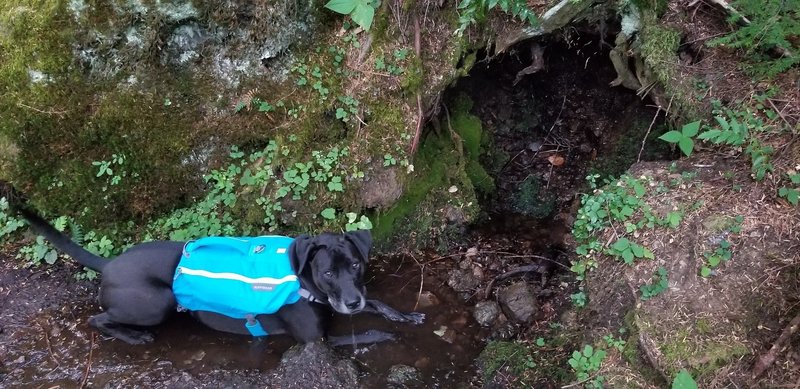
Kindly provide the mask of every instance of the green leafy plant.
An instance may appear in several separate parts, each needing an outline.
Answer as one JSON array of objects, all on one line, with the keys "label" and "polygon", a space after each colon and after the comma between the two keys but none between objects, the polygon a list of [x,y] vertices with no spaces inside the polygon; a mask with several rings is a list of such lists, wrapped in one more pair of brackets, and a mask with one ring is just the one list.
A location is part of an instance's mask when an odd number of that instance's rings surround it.
[{"label": "green leafy plant", "polygon": [[612,335],[604,335],[603,339],[609,347],[611,347],[617,350],[617,351],[621,352],[623,351],[625,347],[627,342],[625,340],[616,338]]},{"label": "green leafy plant", "polygon": [[[709,42],[709,46],[725,46],[745,50],[747,58],[753,59],[756,65],[748,68],[754,75],[771,77],[788,69],[800,63],[800,58],[796,54],[797,45],[791,39],[800,35],[800,3],[793,1],[738,0],[731,3],[740,13],[732,13],[728,21],[739,26],[737,30]],[[743,22],[742,16],[748,17],[749,22]]]},{"label": "green leafy plant", "polygon": [[348,221],[345,227],[345,231],[367,230],[371,230],[373,226],[370,220],[366,215],[361,215],[360,217],[355,213],[351,212],[346,214]]},{"label": "green leafy plant", "polygon": [[[127,172],[121,167],[124,165],[126,157],[122,154],[112,154],[111,160],[93,161],[92,165],[98,167],[98,171],[95,176],[99,178],[105,176],[107,180],[106,182],[112,186],[117,185],[122,181],[122,178],[127,176]],[[105,191],[108,190],[108,185],[104,185],[101,190]],[[115,174],[115,169],[117,169]]]},{"label": "green leafy plant", "polygon": [[674,377],[671,387],[673,389],[699,389],[697,384],[691,375],[687,370],[683,369]]},{"label": "green leafy plant", "polygon": [[641,258],[654,259],[654,255],[650,250],[623,237],[619,239],[608,249],[608,253],[616,257],[620,257],[627,264],[632,264],[636,258]]},{"label": "green leafy plant", "polygon": [[712,273],[712,269],[720,265],[724,261],[730,260],[732,256],[731,243],[724,239],[719,242],[718,247],[714,251],[706,252],[703,254],[706,259],[706,263],[701,268],[700,274],[704,277],[709,277]]},{"label": "green leafy plant", "polygon": [[694,142],[692,138],[696,136],[700,128],[701,121],[696,121],[683,125],[680,132],[675,130],[670,131],[660,136],[659,139],[663,140],[669,143],[673,143],[677,144],[679,148],[686,156],[690,156],[692,154],[694,147]]},{"label": "green leafy plant", "polygon": [[459,27],[456,31],[456,35],[462,35],[465,30],[472,24],[481,23],[487,19],[488,12],[498,7],[504,12],[518,18],[534,27],[538,26],[539,22],[537,17],[534,12],[529,9],[526,1],[522,0],[462,0],[458,6],[459,14]]},{"label": "green leafy plant", "polygon": [[390,154],[386,154],[385,153],[384,158],[383,166],[387,167],[396,165],[397,163],[396,159]]},{"label": "green leafy plant", "polygon": [[369,30],[373,21],[376,8],[379,6],[379,2],[370,0],[331,0],[325,4],[325,7],[335,12],[345,15],[349,15],[353,21],[365,30]]},{"label": "green leafy plant", "polygon": [[644,301],[648,300],[668,290],[668,274],[666,269],[661,265],[657,270],[653,282],[654,283],[642,285],[640,288],[641,293],[641,299]]},{"label": "green leafy plant", "polygon": [[[797,206],[800,199],[800,173],[792,173],[787,175],[790,182],[793,187],[782,186],[778,191],[779,196],[784,198],[788,201],[793,205]],[[0,231],[0,237],[3,235]],[[2,221],[0,218],[0,224]]]},{"label": "green leafy plant", "polygon": [[336,218],[336,211],[332,208],[326,208],[319,214],[324,218],[330,220],[332,220]]},{"label": "green leafy plant", "polygon": [[[647,178],[638,179],[627,175],[621,176],[619,180],[609,179],[603,180],[606,185],[602,190],[597,183],[598,175],[586,176],[593,193],[583,195],[581,199],[582,205],[573,226],[573,235],[577,243],[576,252],[581,258],[572,264],[571,270],[576,273],[579,280],[585,279],[585,272],[597,265],[596,261],[592,258],[592,253],[607,252],[620,257],[624,260],[635,258],[640,254],[639,258],[652,256],[651,252],[643,247],[628,240],[616,243],[616,248],[605,249],[604,244],[597,239],[596,233],[608,227],[618,223],[623,225],[627,234],[645,227],[652,228],[657,224],[658,219],[643,199],[646,192]],[[641,219],[636,220],[633,216],[641,214]]]},{"label": "green leafy plant", "polygon": [[0,240],[1,240],[7,237],[24,226],[25,224],[21,219],[11,216],[10,211],[10,205],[5,197],[0,197]]},{"label": "green leafy plant", "polygon": [[[583,349],[574,351],[568,363],[574,372],[578,381],[583,382],[589,381],[592,374],[596,373],[600,368],[607,354],[605,350],[595,349],[590,345],[584,345]],[[604,376],[595,376],[591,381],[586,383],[593,388],[603,388]]]},{"label": "green leafy plant", "polygon": [[579,308],[585,307],[587,303],[587,296],[583,290],[580,290],[580,291],[573,294],[570,294],[570,299],[575,306]]},{"label": "green leafy plant", "polygon": [[35,266],[40,264],[44,261],[46,263],[51,265],[55,263],[58,257],[57,251],[46,242],[42,236],[37,236],[34,242],[21,248],[15,258],[27,260],[26,265],[29,266]]},{"label": "green leafy plant", "polygon": [[338,96],[337,100],[344,105],[337,108],[335,115],[337,119],[341,120],[346,123],[350,121],[350,116],[357,116],[358,113],[359,101],[348,95],[343,96]]}]

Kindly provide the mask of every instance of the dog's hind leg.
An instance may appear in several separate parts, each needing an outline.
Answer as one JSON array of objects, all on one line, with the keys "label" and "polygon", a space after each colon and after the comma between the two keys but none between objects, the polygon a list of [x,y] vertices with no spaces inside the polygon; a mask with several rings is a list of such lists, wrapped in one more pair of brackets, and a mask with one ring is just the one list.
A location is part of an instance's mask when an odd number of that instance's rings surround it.
[{"label": "dog's hind leg", "polygon": [[104,334],[133,345],[150,343],[154,340],[153,336],[150,332],[143,330],[134,328],[115,322],[111,320],[108,313],[103,313],[93,316],[89,320],[89,324],[96,328]]}]

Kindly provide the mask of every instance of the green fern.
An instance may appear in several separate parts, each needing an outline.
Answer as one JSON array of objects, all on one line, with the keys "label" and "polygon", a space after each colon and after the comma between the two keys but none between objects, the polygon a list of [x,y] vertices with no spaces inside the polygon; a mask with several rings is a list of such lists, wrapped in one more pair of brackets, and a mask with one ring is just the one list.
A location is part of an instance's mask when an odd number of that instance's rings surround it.
[{"label": "green fern", "polygon": [[539,24],[538,19],[534,12],[528,8],[526,0],[462,0],[458,7],[460,13],[459,20],[459,27],[455,34],[461,35],[470,25],[480,23],[486,20],[489,11],[498,6],[502,11],[520,19],[521,21],[526,22],[535,28]]},{"label": "green fern", "polygon": [[[800,58],[795,47],[789,38],[800,36],[800,2],[793,0],[738,0],[732,4],[741,14],[733,14],[728,21],[732,23],[739,23],[743,15],[750,19],[750,23],[742,26],[731,33],[709,42],[710,47],[722,45],[745,50],[747,54],[757,64],[749,71],[755,75],[771,77],[786,70],[800,63]],[[775,58],[768,54],[769,50],[775,50],[782,56]]]}]

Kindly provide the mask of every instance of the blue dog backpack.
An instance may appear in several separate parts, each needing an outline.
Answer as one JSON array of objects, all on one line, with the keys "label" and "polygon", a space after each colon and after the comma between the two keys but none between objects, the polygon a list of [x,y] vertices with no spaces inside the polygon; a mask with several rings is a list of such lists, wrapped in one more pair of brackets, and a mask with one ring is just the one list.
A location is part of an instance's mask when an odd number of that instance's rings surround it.
[{"label": "blue dog backpack", "polygon": [[269,314],[278,311],[283,305],[295,303],[300,299],[300,283],[291,266],[288,251],[293,239],[281,236],[263,236],[259,237],[209,237],[187,242],[184,247],[182,255],[174,276],[173,291],[180,308],[191,311],[208,311],[239,319],[246,319],[246,327],[253,336],[263,336],[268,334],[254,317],[259,314]]}]

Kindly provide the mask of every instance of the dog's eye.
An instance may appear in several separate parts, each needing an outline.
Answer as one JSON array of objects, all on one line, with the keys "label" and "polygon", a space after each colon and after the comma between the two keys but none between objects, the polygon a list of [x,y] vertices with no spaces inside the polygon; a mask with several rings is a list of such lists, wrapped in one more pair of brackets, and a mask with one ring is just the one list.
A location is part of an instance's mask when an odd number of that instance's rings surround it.
[{"label": "dog's eye", "polygon": [[357,263],[354,263],[351,265],[353,269],[358,269],[360,267],[360,263],[356,262]]},{"label": "dog's eye", "polygon": [[327,271],[323,273],[324,276],[328,278],[331,278],[333,276],[333,272],[331,271]]}]

